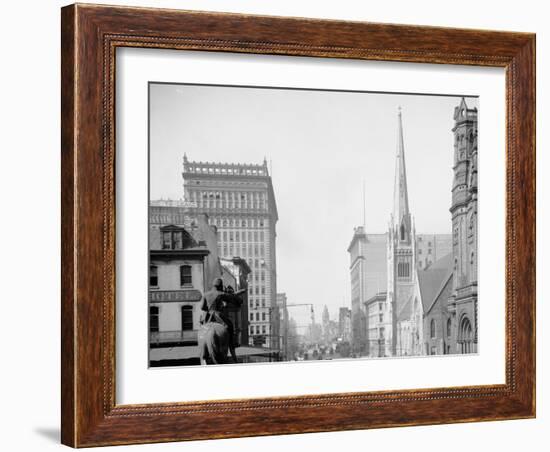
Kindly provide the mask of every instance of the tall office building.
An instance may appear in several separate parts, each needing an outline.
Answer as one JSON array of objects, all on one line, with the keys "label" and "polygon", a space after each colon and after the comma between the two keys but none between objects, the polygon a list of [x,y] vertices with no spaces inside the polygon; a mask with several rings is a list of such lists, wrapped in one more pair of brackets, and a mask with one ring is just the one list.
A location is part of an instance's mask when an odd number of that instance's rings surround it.
[{"label": "tall office building", "polygon": [[359,226],[354,229],[353,237],[347,250],[350,255],[351,303],[351,339],[353,352],[363,355],[369,355],[366,324],[365,302],[381,290],[385,290],[387,282],[387,234],[366,234],[364,226]]},{"label": "tall office building", "polygon": [[208,214],[210,224],[217,226],[218,232],[218,252],[221,257],[240,257],[246,260],[252,270],[248,278],[249,292],[249,333],[251,343],[268,347],[278,348],[278,339],[274,334],[274,323],[276,319],[271,318],[276,306],[276,224],[278,220],[277,208],[271,179],[265,158],[262,164],[239,164],[190,161],[185,154],[183,161],[183,180],[184,196],[190,216],[197,216],[202,213]]}]

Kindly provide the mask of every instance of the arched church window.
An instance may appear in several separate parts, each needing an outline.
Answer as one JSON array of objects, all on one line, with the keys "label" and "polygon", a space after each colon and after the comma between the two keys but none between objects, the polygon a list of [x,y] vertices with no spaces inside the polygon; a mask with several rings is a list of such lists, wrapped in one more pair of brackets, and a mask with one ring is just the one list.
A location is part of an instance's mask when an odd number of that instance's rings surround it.
[{"label": "arched church window", "polygon": [[451,337],[452,331],[452,322],[450,317],[447,321],[447,325],[446,329],[447,337]]},{"label": "arched church window", "polygon": [[432,319],[430,325],[430,336],[431,338],[435,338],[436,336],[435,321],[436,320]]},{"label": "arched church window", "polygon": [[471,323],[468,317],[464,316],[461,321],[459,332],[459,341],[461,345],[461,353],[471,353],[473,350],[473,342],[474,338],[473,335],[473,331]]},{"label": "arched church window", "polygon": [[405,239],[405,228],[403,224],[401,224],[400,231],[400,236],[402,241],[406,240]]}]

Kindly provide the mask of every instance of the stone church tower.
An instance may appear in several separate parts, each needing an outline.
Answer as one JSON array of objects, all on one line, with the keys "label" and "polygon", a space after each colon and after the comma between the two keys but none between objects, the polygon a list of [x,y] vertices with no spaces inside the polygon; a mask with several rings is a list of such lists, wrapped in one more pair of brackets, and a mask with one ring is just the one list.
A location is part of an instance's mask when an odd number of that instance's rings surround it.
[{"label": "stone church tower", "polygon": [[478,116],[477,108],[469,109],[463,97],[460,105],[454,109],[454,117],[455,125],[453,129],[454,137],[454,175],[452,189],[452,204],[450,210],[452,215],[453,247],[453,292],[448,305],[451,318],[452,337],[457,341],[453,346],[455,353],[477,353],[477,273],[478,269],[477,260],[478,231],[477,218],[477,198]]},{"label": "stone church tower", "polygon": [[416,252],[415,247],[416,241],[414,224],[409,209],[403,133],[401,108],[399,106],[398,117],[397,145],[394,188],[393,211],[390,220],[388,235],[388,241],[387,298],[384,330],[386,346],[386,355],[394,356],[403,354],[397,347],[398,325],[401,315],[407,315],[404,311],[409,309],[415,294],[416,272],[416,265],[415,260]]}]

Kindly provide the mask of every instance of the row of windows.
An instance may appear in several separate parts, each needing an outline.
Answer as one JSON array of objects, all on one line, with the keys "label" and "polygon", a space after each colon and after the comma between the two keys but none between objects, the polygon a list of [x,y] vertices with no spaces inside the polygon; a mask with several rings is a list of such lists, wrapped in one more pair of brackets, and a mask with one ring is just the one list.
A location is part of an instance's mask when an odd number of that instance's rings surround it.
[{"label": "row of windows", "polygon": [[[189,265],[183,265],[179,267],[180,281],[180,286],[192,286],[193,284],[192,271],[192,267]],[[149,268],[149,285],[152,287],[158,287],[159,283],[158,276],[158,266],[152,264]]]},{"label": "row of windows", "polygon": [[[436,326],[435,319],[432,319],[430,323],[430,338],[435,339],[436,337]],[[447,337],[451,337],[452,333],[452,323],[451,318],[448,318],[446,325],[446,333]]]},{"label": "row of windows", "polygon": [[188,219],[189,219],[187,215],[171,213],[169,214],[150,214],[150,224],[154,225],[179,224],[185,224]]},{"label": "row of windows", "polygon": [[162,233],[162,249],[183,249],[183,231],[167,231]]},{"label": "row of windows", "polygon": [[253,335],[254,333],[259,334],[266,334],[267,332],[267,326],[265,325],[251,325],[250,328],[250,334]]},{"label": "row of windows", "polygon": [[265,192],[258,192],[208,191],[196,191],[194,190],[189,192],[189,201],[196,203],[200,207],[227,208],[238,208],[265,209],[267,204],[267,197]]},{"label": "row of windows", "polygon": [[251,287],[249,290],[250,295],[264,295],[266,294],[266,290],[265,286],[260,287],[258,286],[253,286],[255,287]]},{"label": "row of windows", "polygon": [[[254,316],[254,313],[250,313],[250,321],[260,321],[260,312],[256,312]],[[262,312],[261,315],[261,321],[266,321],[266,312]]]},{"label": "row of windows", "polygon": [[[182,330],[185,331],[193,330],[193,306],[186,305],[181,307]],[[150,332],[159,332],[159,306],[149,306],[149,326]]]},{"label": "row of windows", "polygon": [[410,275],[410,266],[408,262],[399,262],[397,266],[398,273],[398,277],[409,277]]},{"label": "row of windows", "polygon": [[231,237],[226,237],[225,234],[222,234],[220,242],[220,246],[224,248],[240,250],[244,253],[260,257],[264,255],[265,251],[265,247],[263,242],[259,243],[254,243],[246,242],[245,240],[241,241],[236,241]]},{"label": "row of windows", "polygon": [[259,242],[264,243],[264,230],[258,231],[229,231],[223,230],[221,236],[223,242],[238,242],[242,241],[248,243]]},{"label": "row of windows", "polygon": [[261,307],[266,307],[266,302],[264,298],[260,299],[262,300],[257,299],[255,300],[250,300],[249,304],[250,308],[259,308],[261,304]]},{"label": "row of windows", "polygon": [[248,227],[252,228],[259,227],[264,227],[265,221],[261,218],[238,219],[232,218],[219,218],[213,217],[211,221],[215,225],[222,228],[233,227],[241,227],[246,228]]}]

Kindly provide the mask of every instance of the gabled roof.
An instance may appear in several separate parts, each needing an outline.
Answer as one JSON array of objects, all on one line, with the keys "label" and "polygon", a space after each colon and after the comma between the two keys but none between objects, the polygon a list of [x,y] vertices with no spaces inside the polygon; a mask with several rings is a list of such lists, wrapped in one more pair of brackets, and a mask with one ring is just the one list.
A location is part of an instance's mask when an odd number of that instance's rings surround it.
[{"label": "gabled roof", "polygon": [[450,277],[452,277],[452,253],[450,253],[435,262],[424,270],[418,272],[418,279],[424,314],[431,309],[434,302],[444,288]]}]

